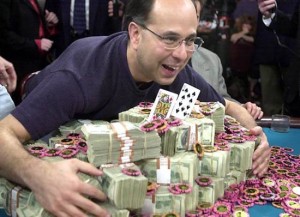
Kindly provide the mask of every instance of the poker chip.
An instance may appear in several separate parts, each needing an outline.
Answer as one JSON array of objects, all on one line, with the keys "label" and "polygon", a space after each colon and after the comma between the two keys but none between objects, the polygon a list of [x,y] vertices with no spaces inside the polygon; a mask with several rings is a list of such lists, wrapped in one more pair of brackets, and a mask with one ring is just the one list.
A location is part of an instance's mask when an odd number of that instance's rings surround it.
[{"label": "poker chip", "polygon": [[191,210],[193,211],[187,211],[185,215],[185,217],[199,217],[203,214],[202,213],[196,210]]},{"label": "poker chip", "polygon": [[88,147],[86,142],[82,141],[80,143],[79,141],[76,145],[76,147],[80,150],[84,152],[87,152]]},{"label": "poker chip", "polygon": [[260,198],[263,200],[270,201],[274,201],[276,198],[276,194],[274,193],[268,192],[270,193],[264,193],[260,194]]},{"label": "poker chip", "polygon": [[74,157],[78,152],[78,149],[65,148],[67,149],[63,149],[59,151],[58,155],[61,156],[61,157],[66,159]]},{"label": "poker chip", "polygon": [[210,153],[218,151],[216,150],[218,149],[214,146],[204,146],[203,148],[204,152],[209,152]]},{"label": "poker chip", "polygon": [[151,113],[151,109],[145,108],[144,108],[140,110],[140,113],[145,114],[150,114]]},{"label": "poker chip", "polygon": [[35,146],[31,146],[27,148],[29,152],[33,154],[34,153],[41,153],[47,150],[45,147],[36,145]]},{"label": "poker chip", "polygon": [[203,213],[205,213],[210,212],[213,208],[213,204],[209,202],[205,202],[201,201],[202,202],[199,202],[197,206],[197,210],[203,211]]},{"label": "poker chip", "polygon": [[283,209],[283,207],[280,201],[273,201],[272,204],[274,207],[281,209]]},{"label": "poker chip", "polygon": [[250,217],[249,213],[246,212],[241,210],[238,210],[233,212],[233,217]]},{"label": "poker chip", "polygon": [[171,126],[178,126],[182,124],[182,121],[180,119],[173,117],[169,117],[171,118],[166,119],[167,123]]},{"label": "poker chip", "polygon": [[221,216],[227,216],[230,212],[231,208],[229,204],[220,202],[217,202],[214,206],[213,211],[217,214]]},{"label": "poker chip", "polygon": [[269,178],[263,178],[262,181],[262,185],[266,186],[267,187],[272,187],[276,185],[276,183],[273,179]]},{"label": "poker chip", "polygon": [[141,174],[140,170],[139,170],[132,168],[123,168],[122,171],[122,173],[126,174],[124,175],[133,176],[137,176],[141,175]]},{"label": "poker chip", "polygon": [[177,189],[176,184],[173,184],[169,186],[168,189],[170,193],[177,195],[177,194],[181,194],[181,192]]},{"label": "poker chip", "polygon": [[82,138],[80,137],[82,136],[78,133],[69,133],[67,136],[68,139],[72,139],[73,140]]},{"label": "poker chip", "polygon": [[145,132],[155,131],[154,130],[156,129],[158,125],[153,122],[149,122],[151,123],[146,123],[141,126],[141,130]]},{"label": "poker chip", "polygon": [[195,181],[199,186],[204,187],[208,186],[212,183],[212,179],[210,177],[204,176],[200,176],[196,178]]},{"label": "poker chip", "polygon": [[243,193],[244,191],[244,194],[248,195],[255,196],[259,194],[259,189],[255,188],[253,188],[249,187],[249,188],[244,189]]},{"label": "poker chip", "polygon": [[63,138],[65,139],[60,140],[61,145],[73,145],[74,144],[74,140],[69,138]]},{"label": "poker chip", "polygon": [[202,145],[200,145],[202,144],[198,142],[194,144],[193,147],[194,151],[200,160],[201,160],[204,155],[204,150]]},{"label": "poker chip", "polygon": [[294,151],[294,149],[286,147],[283,147],[283,149],[284,151],[289,153]]},{"label": "poker chip", "polygon": [[171,212],[164,214],[163,217],[180,217],[180,215],[175,212]]},{"label": "poker chip", "polygon": [[151,108],[153,104],[152,102],[142,101],[144,102],[140,102],[138,105],[139,107],[146,108]]},{"label": "poker chip", "polygon": [[190,193],[192,191],[192,187],[190,185],[186,184],[178,184],[176,185],[175,186],[176,190],[181,193]]},{"label": "poker chip", "polygon": [[298,186],[292,188],[292,192],[296,194],[296,195],[300,195],[300,187]]},{"label": "poker chip", "polygon": [[228,143],[229,142],[223,139],[215,139],[214,144],[214,145],[218,146],[227,145]]},{"label": "poker chip", "polygon": [[60,149],[52,148],[47,150],[44,152],[44,155],[49,157],[58,156],[60,151]]},{"label": "poker chip", "polygon": [[285,200],[284,203],[286,206],[292,209],[300,209],[300,203],[295,200]]}]

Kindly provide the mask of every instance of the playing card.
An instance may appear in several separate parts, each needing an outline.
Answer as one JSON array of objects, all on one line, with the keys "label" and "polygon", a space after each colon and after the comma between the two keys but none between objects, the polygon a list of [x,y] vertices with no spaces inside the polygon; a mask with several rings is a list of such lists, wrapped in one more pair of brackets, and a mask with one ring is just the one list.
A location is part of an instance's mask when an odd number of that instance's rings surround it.
[{"label": "playing card", "polygon": [[151,121],[155,119],[164,119],[169,118],[176,101],[178,94],[168,91],[161,89],[160,89],[155,100],[151,110],[150,114],[148,118],[148,121]]},{"label": "playing card", "polygon": [[172,114],[173,116],[178,118],[183,119],[191,114],[192,109],[199,95],[200,91],[200,90],[188,84],[184,83],[184,84],[177,99],[175,106],[172,112]]}]

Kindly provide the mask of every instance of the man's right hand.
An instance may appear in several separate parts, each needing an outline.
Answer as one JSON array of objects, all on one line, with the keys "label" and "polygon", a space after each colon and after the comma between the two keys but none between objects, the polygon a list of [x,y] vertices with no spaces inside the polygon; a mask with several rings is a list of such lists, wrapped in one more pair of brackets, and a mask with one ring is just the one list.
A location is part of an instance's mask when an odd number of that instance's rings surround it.
[{"label": "man's right hand", "polygon": [[93,176],[98,176],[102,175],[102,172],[90,164],[76,159],[71,159],[67,160],[63,160],[58,162],[50,163],[42,160],[38,166],[37,164],[33,172],[32,170],[30,181],[28,182],[28,186],[33,192],[39,203],[47,210],[56,216],[86,216],[85,213],[89,213],[95,216],[109,216],[109,213],[98,205],[87,198],[88,197],[94,198],[103,201],[107,198],[103,192],[96,188],[88,184],[81,181],[77,174],[79,171]]},{"label": "man's right hand", "polygon": [[271,9],[272,9],[276,7],[276,0],[258,0],[258,7],[260,11],[264,16],[269,17],[271,16],[271,11],[270,13]]}]

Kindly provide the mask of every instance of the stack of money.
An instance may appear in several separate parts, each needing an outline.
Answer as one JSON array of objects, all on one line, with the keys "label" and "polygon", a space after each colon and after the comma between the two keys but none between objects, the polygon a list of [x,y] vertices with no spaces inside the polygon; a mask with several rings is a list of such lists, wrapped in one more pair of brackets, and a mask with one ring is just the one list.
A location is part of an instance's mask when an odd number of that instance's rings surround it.
[{"label": "stack of money", "polygon": [[[224,130],[224,125],[225,109],[224,105],[218,102],[202,102],[199,104],[199,111],[207,117],[213,120],[215,124],[215,131],[218,132],[223,132]],[[195,108],[197,112],[198,109],[196,108]]]},{"label": "stack of money", "polygon": [[235,184],[239,184],[241,182],[246,180],[246,173],[244,170],[243,172],[235,170],[232,170],[226,175],[225,180],[227,181],[233,179],[231,178],[235,179]]},{"label": "stack of money", "polygon": [[193,186],[194,181],[197,176],[198,172],[199,161],[196,154],[192,152],[185,152],[181,153],[177,153],[172,157],[162,157],[155,159],[150,159],[136,162],[145,176],[152,182],[156,182],[159,184],[183,183],[188,183]]},{"label": "stack of money", "polygon": [[244,172],[247,170],[252,168],[252,159],[254,151],[255,145],[255,141],[246,141],[242,143],[234,143],[230,142],[228,143],[231,148],[230,155],[230,169],[233,170],[237,170],[243,172]]},{"label": "stack of money", "polygon": [[147,108],[139,106],[134,107],[126,111],[119,113],[119,120],[122,121],[128,121],[134,123],[140,123],[145,121],[148,117],[150,113],[151,109],[152,108]]},{"label": "stack of money", "polygon": [[230,169],[230,151],[219,151],[221,150],[213,152],[209,153],[210,152],[204,152],[204,156],[203,157],[199,162],[199,174],[203,175],[207,175],[220,178],[223,178],[229,173]]},{"label": "stack of money", "polygon": [[103,176],[99,177],[99,180],[102,187],[103,192],[107,195],[111,203],[119,209],[140,209],[143,205],[147,190],[148,180],[145,176],[142,175],[139,169],[136,165],[131,165],[126,167],[116,166],[108,167],[103,169]]},{"label": "stack of money", "polygon": [[118,122],[107,125],[94,125],[90,124],[82,126],[82,131],[86,140],[88,147],[87,155],[89,162],[98,167],[103,164],[112,163],[126,163],[148,158],[155,158],[160,156],[161,146],[160,147],[161,140],[157,132],[153,131],[149,132],[145,132],[141,131],[139,127],[129,122]]},{"label": "stack of money", "polygon": [[4,207],[4,205],[6,201],[7,189],[6,191],[7,187],[6,189],[7,180],[3,178],[0,178],[0,209],[3,209]]},{"label": "stack of money", "polygon": [[174,194],[170,192],[168,186],[160,186],[155,193],[151,195],[147,195],[145,200],[144,205],[141,211],[141,216],[165,215],[169,213],[175,213],[183,217],[185,216],[186,211],[195,210],[198,203],[198,196],[199,186],[195,185],[190,193],[182,194]]},{"label": "stack of money", "polygon": [[223,197],[224,195],[224,178],[220,178],[210,177],[212,181],[210,185],[206,186],[200,186],[199,189],[199,200],[200,202],[204,202],[215,203],[218,199]]}]

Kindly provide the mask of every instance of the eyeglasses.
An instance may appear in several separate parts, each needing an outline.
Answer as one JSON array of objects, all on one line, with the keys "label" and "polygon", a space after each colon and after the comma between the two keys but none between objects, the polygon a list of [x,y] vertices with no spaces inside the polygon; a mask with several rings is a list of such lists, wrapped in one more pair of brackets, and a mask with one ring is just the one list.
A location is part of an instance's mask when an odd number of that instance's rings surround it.
[{"label": "eyeglasses", "polygon": [[181,45],[184,41],[185,45],[186,51],[193,52],[197,49],[202,46],[204,42],[202,38],[200,37],[195,37],[193,36],[189,38],[183,39],[181,39],[174,35],[170,36],[162,36],[156,33],[145,26],[146,25],[136,23],[136,24],[141,26],[141,27],[155,35],[158,38],[163,42],[165,49],[170,50],[174,50],[181,46]]}]

